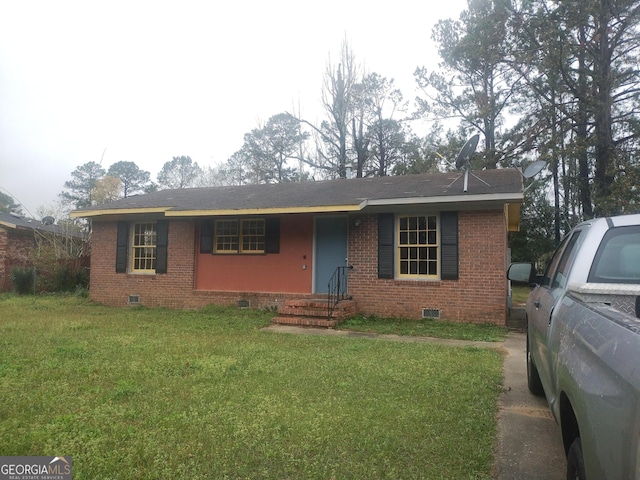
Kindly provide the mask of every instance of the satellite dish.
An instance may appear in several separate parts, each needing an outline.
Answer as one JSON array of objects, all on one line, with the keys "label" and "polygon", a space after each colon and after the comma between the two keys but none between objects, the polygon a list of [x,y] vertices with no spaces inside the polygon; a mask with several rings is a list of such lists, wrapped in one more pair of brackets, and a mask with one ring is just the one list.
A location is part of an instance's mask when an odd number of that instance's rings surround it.
[{"label": "satellite dish", "polygon": [[[457,156],[455,164],[457,169],[464,169],[464,173],[459,176],[464,176],[463,192],[467,192],[470,168],[470,161],[479,141],[479,134],[476,134],[468,139]],[[485,181],[479,178],[475,175],[471,174],[475,178],[488,185]],[[461,177],[458,177],[450,186],[456,181]]]},{"label": "satellite dish", "polygon": [[45,216],[42,220],[42,224],[45,225],[52,225],[54,224],[55,220],[52,216]]},{"label": "satellite dish", "polygon": [[538,160],[528,166],[524,171],[523,176],[524,178],[529,179],[540,173],[541,170],[545,168],[546,164],[546,162],[542,160]]},{"label": "satellite dish", "polygon": [[467,170],[470,166],[470,161],[471,157],[475,151],[479,140],[479,134],[476,134],[469,139],[467,141],[457,156],[455,164],[457,169],[466,168]]}]

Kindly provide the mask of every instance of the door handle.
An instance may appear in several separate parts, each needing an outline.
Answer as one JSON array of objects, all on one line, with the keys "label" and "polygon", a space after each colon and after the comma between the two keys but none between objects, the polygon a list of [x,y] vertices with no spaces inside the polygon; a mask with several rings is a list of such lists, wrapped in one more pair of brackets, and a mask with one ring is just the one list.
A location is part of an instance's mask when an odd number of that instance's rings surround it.
[{"label": "door handle", "polygon": [[537,311],[540,308],[541,304],[540,300],[536,300],[535,302],[534,300],[534,306],[536,309]]}]

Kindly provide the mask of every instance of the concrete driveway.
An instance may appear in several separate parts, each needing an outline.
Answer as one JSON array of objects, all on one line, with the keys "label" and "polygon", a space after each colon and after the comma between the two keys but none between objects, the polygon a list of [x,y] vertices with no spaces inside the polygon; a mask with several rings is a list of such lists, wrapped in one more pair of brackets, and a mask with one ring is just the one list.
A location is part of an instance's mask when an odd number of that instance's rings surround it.
[{"label": "concrete driveway", "polygon": [[566,479],[566,465],[560,429],[552,416],[545,398],[534,396],[528,391],[526,369],[526,334],[517,332],[510,332],[502,346],[506,353],[504,364],[504,391],[499,402],[498,436],[494,469],[494,477],[499,480],[526,480],[530,479],[561,480]]}]

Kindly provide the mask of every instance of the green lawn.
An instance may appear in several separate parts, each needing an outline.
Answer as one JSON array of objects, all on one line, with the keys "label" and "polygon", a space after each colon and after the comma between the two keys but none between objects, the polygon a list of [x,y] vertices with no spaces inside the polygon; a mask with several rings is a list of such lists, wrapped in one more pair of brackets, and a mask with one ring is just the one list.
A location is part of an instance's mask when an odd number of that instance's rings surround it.
[{"label": "green lawn", "polygon": [[0,455],[72,455],[74,479],[268,479],[491,478],[498,397],[501,389],[502,355],[494,349],[459,348],[381,340],[265,333],[259,329],[268,324],[272,313],[252,310],[209,308],[194,312],[136,308],[108,308],[75,298],[0,296]]},{"label": "green lawn", "polygon": [[529,295],[531,291],[531,287],[518,285],[512,287],[512,297],[513,305],[519,305],[523,306],[526,302]]},{"label": "green lawn", "polygon": [[508,331],[506,327],[501,327],[491,324],[463,324],[430,319],[415,320],[411,319],[388,319],[372,316],[367,317],[358,315],[346,320],[335,328],[341,329],[386,334],[393,334],[413,336],[424,336],[453,339],[496,342],[504,340]]}]

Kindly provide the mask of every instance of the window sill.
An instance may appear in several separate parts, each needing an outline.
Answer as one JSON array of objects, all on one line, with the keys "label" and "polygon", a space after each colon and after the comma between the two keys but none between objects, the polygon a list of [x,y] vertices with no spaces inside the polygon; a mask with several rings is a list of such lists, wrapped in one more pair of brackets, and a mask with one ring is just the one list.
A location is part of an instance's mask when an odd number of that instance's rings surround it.
[{"label": "window sill", "polygon": [[397,277],[393,279],[395,284],[400,285],[422,285],[429,284],[435,286],[439,286],[442,284],[442,280],[439,278],[411,278]]}]

